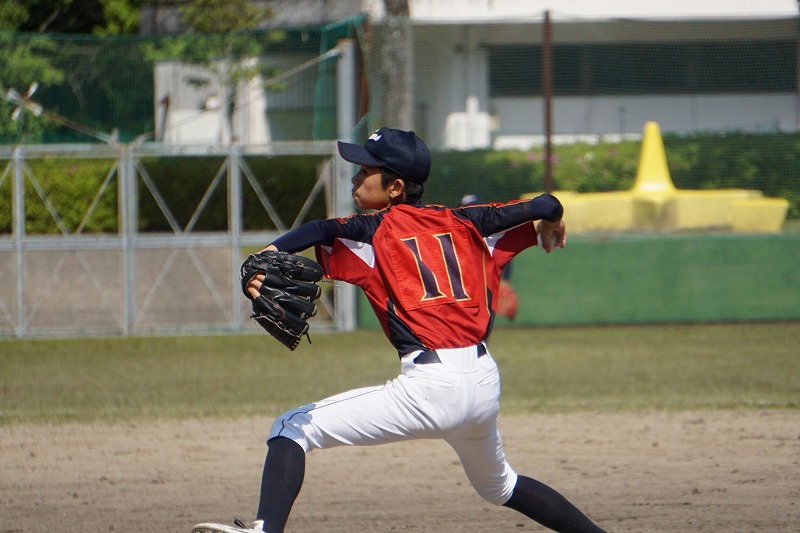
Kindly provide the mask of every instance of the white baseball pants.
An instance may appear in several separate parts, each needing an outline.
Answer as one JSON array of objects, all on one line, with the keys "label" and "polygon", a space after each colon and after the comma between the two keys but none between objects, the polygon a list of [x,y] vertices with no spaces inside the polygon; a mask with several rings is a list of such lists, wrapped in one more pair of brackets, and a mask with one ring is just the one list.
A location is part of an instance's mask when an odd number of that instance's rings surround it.
[{"label": "white baseball pants", "polygon": [[496,505],[502,505],[510,498],[518,476],[506,461],[497,424],[499,408],[500,380],[497,366],[489,353],[477,358],[477,346],[466,348],[436,350],[441,363],[416,364],[412,361],[421,352],[412,352],[401,359],[401,375],[383,385],[352,390],[287,412],[278,418],[272,426],[269,438],[284,437],[297,442],[306,452],[345,445],[361,446],[383,444],[413,439],[443,439],[456,451],[470,482],[481,497]]}]

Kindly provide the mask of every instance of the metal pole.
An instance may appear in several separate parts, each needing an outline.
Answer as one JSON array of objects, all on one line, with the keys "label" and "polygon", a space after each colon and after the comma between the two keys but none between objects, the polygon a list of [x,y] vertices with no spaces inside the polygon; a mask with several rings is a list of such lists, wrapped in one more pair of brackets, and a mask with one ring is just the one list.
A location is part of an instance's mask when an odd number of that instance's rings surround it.
[{"label": "metal pole", "polygon": [[[339,50],[337,66],[337,135],[340,141],[354,142],[354,131],[357,120],[357,90],[356,48],[354,40],[344,39],[336,43]],[[339,160],[337,153],[333,166],[333,216],[343,217],[353,213],[350,178],[355,172],[355,166]],[[352,332],[357,326],[357,295],[355,286],[348,284],[339,284],[335,291],[336,324],[339,330]]]},{"label": "metal pole", "polygon": [[353,143],[354,130],[357,120],[357,111],[358,97],[356,88],[357,64],[356,60],[357,54],[356,45],[354,39],[342,39],[337,42],[338,57],[336,74],[337,94],[337,139]]},{"label": "metal pole", "polygon": [[17,305],[17,316],[16,335],[21,338],[24,334],[25,326],[24,285],[24,270],[23,243],[25,236],[25,208],[23,164],[24,160],[22,146],[16,146],[13,152],[13,209],[12,222],[14,237],[14,246],[16,259]]},{"label": "metal pole", "polygon": [[119,196],[118,205],[120,233],[122,243],[123,267],[123,334],[127,336],[131,334],[136,322],[135,290],[136,286],[135,265],[135,248],[137,205],[135,170],[133,150],[130,145],[121,145],[118,162],[119,178],[118,186]]},{"label": "metal pole", "polygon": [[552,132],[552,77],[551,56],[552,52],[551,45],[552,40],[551,29],[550,12],[548,9],[545,13],[543,33],[542,60],[542,75],[545,125],[545,161],[544,184],[545,191],[549,193],[554,190],[554,186],[552,174],[552,146],[551,142]]},{"label": "metal pole", "polygon": [[239,281],[239,267],[242,261],[241,236],[243,225],[243,213],[241,189],[241,169],[240,165],[241,153],[240,145],[232,143],[229,148],[228,166],[229,220],[231,271],[231,313],[230,326],[235,329],[238,325],[239,304],[242,300],[241,288]]},{"label": "metal pole", "polygon": [[[795,83],[797,83],[797,88],[795,92],[795,131],[800,130],[800,16],[796,23],[796,27],[798,30],[798,35],[795,43],[796,63],[797,73]],[[798,8],[800,8],[800,0],[798,0]]]}]

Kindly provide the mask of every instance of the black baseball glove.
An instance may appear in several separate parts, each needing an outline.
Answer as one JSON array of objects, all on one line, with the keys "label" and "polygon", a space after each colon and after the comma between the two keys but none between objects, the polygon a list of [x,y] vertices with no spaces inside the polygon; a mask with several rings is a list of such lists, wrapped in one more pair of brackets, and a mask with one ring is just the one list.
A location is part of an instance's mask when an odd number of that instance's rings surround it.
[{"label": "black baseball glove", "polygon": [[[317,309],[313,301],[321,295],[321,289],[316,283],[322,279],[323,273],[322,267],[314,261],[300,255],[271,251],[264,251],[248,256],[241,266],[240,277],[243,292],[252,302],[253,311],[251,317],[271,335],[293,351],[297,347],[302,336],[307,335],[308,327],[307,320],[315,315]],[[247,290],[248,282],[258,274],[266,276],[261,285],[259,297],[254,298]]]}]

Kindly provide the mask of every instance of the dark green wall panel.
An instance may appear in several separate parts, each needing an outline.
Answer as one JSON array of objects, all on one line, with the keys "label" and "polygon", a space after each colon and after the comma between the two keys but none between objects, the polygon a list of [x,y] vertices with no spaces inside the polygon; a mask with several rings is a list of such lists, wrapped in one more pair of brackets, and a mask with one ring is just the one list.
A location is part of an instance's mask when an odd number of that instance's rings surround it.
[{"label": "dark green wall panel", "polygon": [[[570,236],[567,248],[548,255],[537,249],[527,250],[513,261],[512,283],[518,292],[520,306],[515,325],[621,324],[625,323],[793,320],[800,319],[800,234],[791,233],[772,235],[703,234],[656,236]],[[377,322],[362,295],[360,307],[360,323],[362,327],[377,327]],[[498,319],[498,325],[510,323],[504,319]]]}]

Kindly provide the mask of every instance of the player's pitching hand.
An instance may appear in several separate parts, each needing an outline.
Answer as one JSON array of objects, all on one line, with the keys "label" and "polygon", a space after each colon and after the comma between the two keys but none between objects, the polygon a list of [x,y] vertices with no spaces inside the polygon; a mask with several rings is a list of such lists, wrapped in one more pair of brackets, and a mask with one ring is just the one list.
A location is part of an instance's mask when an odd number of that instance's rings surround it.
[{"label": "player's pitching hand", "polygon": [[566,243],[566,231],[565,224],[563,220],[556,222],[551,222],[544,220],[540,220],[537,225],[537,231],[539,238],[539,244],[548,255],[554,248],[564,248]]}]

